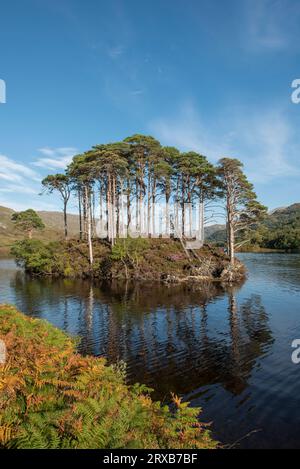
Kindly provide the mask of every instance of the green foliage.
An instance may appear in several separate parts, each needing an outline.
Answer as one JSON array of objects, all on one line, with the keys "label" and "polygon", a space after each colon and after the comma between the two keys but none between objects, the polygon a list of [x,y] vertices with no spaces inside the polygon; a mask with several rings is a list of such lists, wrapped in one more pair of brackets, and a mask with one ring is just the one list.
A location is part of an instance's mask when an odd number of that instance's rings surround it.
[{"label": "green foliage", "polygon": [[277,230],[271,233],[268,233],[264,240],[264,244],[269,248],[277,249],[290,250],[300,250],[300,228],[294,228],[290,229],[286,228]]},{"label": "green foliage", "polygon": [[60,243],[48,243],[46,244],[38,240],[26,239],[24,240],[15,242],[11,249],[11,253],[16,259],[18,265],[25,267],[26,271],[36,274],[55,274],[55,266],[57,258],[55,249]]},{"label": "green foliage", "polygon": [[32,209],[29,209],[25,211],[17,212],[13,213],[11,218],[14,223],[18,229],[28,234],[29,238],[31,238],[33,230],[44,230],[45,226],[42,220],[36,212]]},{"label": "green foliage", "polygon": [[300,204],[294,204],[291,206],[276,210],[266,216],[262,223],[258,225],[252,233],[248,244],[242,247],[248,250],[259,248],[261,248],[291,251],[296,251],[300,249]]},{"label": "green foliage", "polygon": [[126,269],[126,276],[128,279],[128,274],[127,265],[129,264],[133,269],[137,268],[142,257],[142,254],[147,247],[149,247],[149,242],[147,239],[139,237],[137,238],[132,238],[128,237],[123,239],[118,239],[116,243],[112,248],[111,257],[112,260],[121,261],[124,265]]},{"label": "green foliage", "polygon": [[66,197],[69,193],[70,189],[69,190],[70,184],[69,178],[67,175],[63,174],[56,174],[54,175],[48,175],[47,177],[42,180],[42,184],[45,188],[47,190],[51,193],[55,190],[57,190]]},{"label": "green foliage", "polygon": [[0,337],[7,345],[8,359],[5,365],[0,365],[0,448],[162,448],[216,448],[216,442],[212,440],[209,431],[198,420],[199,408],[192,408],[173,395],[174,411],[151,400],[148,389],[141,385],[128,386],[124,383],[124,372],[113,366],[106,366],[104,358],[83,357],[76,353],[74,341],[63,333],[44,321],[27,318],[12,307],[2,305],[0,309]]},{"label": "green foliage", "polygon": [[248,242],[251,237],[253,231],[263,220],[267,213],[267,208],[261,204],[258,200],[252,184],[248,180],[243,171],[243,165],[238,159],[222,158],[218,164],[218,173],[223,191],[226,199],[227,229],[227,238],[228,250],[232,264],[234,263],[234,256],[235,248],[240,247],[243,243]]}]

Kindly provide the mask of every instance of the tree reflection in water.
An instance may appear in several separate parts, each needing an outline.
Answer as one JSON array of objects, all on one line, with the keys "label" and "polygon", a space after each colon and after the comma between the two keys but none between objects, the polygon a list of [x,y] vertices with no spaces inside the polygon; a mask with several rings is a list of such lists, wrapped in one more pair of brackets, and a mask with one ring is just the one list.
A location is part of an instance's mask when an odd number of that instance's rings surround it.
[{"label": "tree reflection in water", "polygon": [[19,271],[12,281],[16,294],[22,301],[22,309],[38,317],[43,317],[68,332],[81,337],[80,352],[107,356],[109,363],[124,360],[127,364],[128,381],[132,382],[139,381],[155,388],[155,397],[168,400],[170,391],[185,395],[196,391],[207,385],[219,384],[225,389],[235,395],[239,395],[247,386],[248,380],[258,358],[266,353],[273,340],[268,324],[268,318],[259,295],[252,295],[239,305],[237,298],[239,287],[224,287],[216,283],[206,283],[199,285],[175,285],[169,286],[157,284],[121,283],[114,282],[98,285],[83,281],[73,280],[30,279]]}]

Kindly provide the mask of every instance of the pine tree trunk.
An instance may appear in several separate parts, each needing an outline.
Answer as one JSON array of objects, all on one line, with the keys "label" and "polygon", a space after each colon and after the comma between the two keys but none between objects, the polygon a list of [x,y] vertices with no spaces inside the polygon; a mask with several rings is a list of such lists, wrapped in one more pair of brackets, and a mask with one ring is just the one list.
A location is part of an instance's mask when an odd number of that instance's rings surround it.
[{"label": "pine tree trunk", "polygon": [[140,191],[138,180],[136,182],[136,208],[135,206],[136,212],[136,221],[135,219],[136,227],[136,231],[139,232],[139,189]]},{"label": "pine tree trunk", "polygon": [[84,188],[83,199],[83,239],[86,240],[87,238],[87,202],[86,187]]},{"label": "pine tree trunk", "polygon": [[204,242],[204,203],[202,195],[200,195],[199,202],[199,217],[198,234],[199,239],[203,244]]},{"label": "pine tree trunk", "polygon": [[89,254],[89,258],[90,264],[92,267],[93,263],[93,256],[92,237],[92,232],[91,207],[91,203],[89,191],[87,186],[85,186],[85,198],[86,202],[87,222],[87,234],[88,240]]},{"label": "pine tree trunk", "polygon": [[82,215],[81,198],[81,192],[79,188],[78,190],[78,201],[79,219],[79,237],[81,241],[82,239]]},{"label": "pine tree trunk", "polygon": [[96,223],[95,220],[96,220],[95,211],[96,204],[95,199],[95,192],[93,188],[92,191],[92,203],[91,208],[92,226],[92,238],[96,237],[95,236]]},{"label": "pine tree trunk", "polygon": [[170,236],[170,213],[169,200],[169,196],[167,193],[166,198],[166,234],[169,239]]},{"label": "pine tree trunk", "polygon": [[233,218],[232,209],[230,202],[227,197],[227,219],[228,239],[228,253],[230,258],[230,262],[233,267],[234,264],[234,246],[235,242],[234,235]]},{"label": "pine tree trunk", "polygon": [[91,228],[91,237],[94,238],[94,224],[93,207],[93,193],[90,194],[89,205],[90,218]]},{"label": "pine tree trunk", "polygon": [[192,230],[193,220],[192,207],[191,198],[191,194],[189,191],[188,196],[188,201],[189,221],[189,229],[188,234],[191,239],[192,237]]},{"label": "pine tree trunk", "polygon": [[174,235],[176,236],[177,233],[179,233],[179,182],[180,184],[179,178],[177,178],[176,193],[176,204],[175,221],[175,231]]},{"label": "pine tree trunk", "polygon": [[108,179],[107,198],[107,209],[108,217],[107,215],[108,229],[108,239],[110,243],[112,240],[112,227],[111,200],[111,178],[109,174]]},{"label": "pine tree trunk", "polygon": [[64,206],[63,210],[64,218],[64,235],[66,241],[68,237],[67,217],[67,201],[68,200],[64,199]]},{"label": "pine tree trunk", "polygon": [[115,178],[113,175],[112,180],[112,192],[111,190],[112,196],[112,200],[111,209],[112,215],[111,213],[112,229],[112,241],[111,243],[113,247],[115,243],[116,232],[115,213],[115,195],[116,189],[115,182]]},{"label": "pine tree trunk", "polygon": [[130,182],[131,181],[127,180],[127,230],[126,237],[128,234],[131,222],[131,206],[130,191],[131,187],[130,186]]},{"label": "pine tree trunk", "polygon": [[116,197],[115,195],[116,205],[116,237],[117,239],[120,235],[120,198],[117,190],[116,192]]},{"label": "pine tree trunk", "polygon": [[153,180],[152,189],[152,233],[154,237],[155,235],[156,225],[156,221],[155,216],[156,218],[155,208],[156,190],[156,180]]},{"label": "pine tree trunk", "polygon": [[205,238],[205,219],[204,206],[204,202],[202,199],[201,204],[201,239],[204,244]]},{"label": "pine tree trunk", "polygon": [[106,183],[106,196],[105,205],[106,203],[105,210],[106,221],[107,235],[107,239],[110,240],[110,230],[109,211],[109,178],[107,178]]},{"label": "pine tree trunk", "polygon": [[148,178],[147,197],[147,233],[148,237],[151,237],[151,231],[152,233],[151,224],[151,194],[150,190],[151,186],[151,181],[150,170],[147,171],[149,171]]},{"label": "pine tree trunk", "polygon": [[103,197],[102,185],[100,181],[99,192],[99,221],[100,229],[103,231]]},{"label": "pine tree trunk", "polygon": [[142,219],[143,221],[142,215],[143,209],[142,211],[143,199],[143,192],[141,186],[140,188],[139,199],[138,216],[139,217],[138,230],[139,236],[141,236],[142,230]]},{"label": "pine tree trunk", "polygon": [[181,199],[182,207],[182,237],[186,236],[185,235],[185,183],[183,179],[182,184],[182,201]]},{"label": "pine tree trunk", "polygon": [[124,205],[123,196],[124,190],[123,183],[123,179],[121,179],[120,182],[120,193],[119,204],[118,202],[120,216],[119,225],[119,235],[122,239],[124,236]]}]

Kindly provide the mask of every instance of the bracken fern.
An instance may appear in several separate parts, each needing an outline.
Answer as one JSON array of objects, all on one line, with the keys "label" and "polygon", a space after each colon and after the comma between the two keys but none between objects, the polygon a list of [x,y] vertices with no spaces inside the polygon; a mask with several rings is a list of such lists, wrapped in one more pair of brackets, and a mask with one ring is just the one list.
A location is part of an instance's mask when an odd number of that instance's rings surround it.
[{"label": "bracken fern", "polygon": [[151,400],[149,388],[140,385],[126,386],[124,378],[124,366],[106,366],[104,358],[84,357],[76,353],[75,341],[44,321],[28,318],[9,306],[0,306],[0,338],[5,341],[7,348],[7,361],[5,365],[0,366],[0,448],[214,448],[217,444],[213,441],[207,428],[198,421],[199,408],[192,408],[175,396],[172,396],[173,405],[171,409]]}]

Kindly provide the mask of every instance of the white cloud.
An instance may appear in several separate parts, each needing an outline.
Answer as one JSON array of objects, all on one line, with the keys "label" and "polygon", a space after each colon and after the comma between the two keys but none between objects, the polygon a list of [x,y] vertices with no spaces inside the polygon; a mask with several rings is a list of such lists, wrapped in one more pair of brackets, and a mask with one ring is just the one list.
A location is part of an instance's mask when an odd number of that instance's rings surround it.
[{"label": "white cloud", "polygon": [[[27,200],[27,202],[22,202],[28,207],[30,204],[31,199],[38,196],[40,189],[40,175],[29,167],[6,156],[0,154],[0,204],[5,206],[12,207],[15,200],[19,198]],[[10,199],[7,199],[8,195]]]},{"label": "white cloud", "polygon": [[267,182],[279,177],[292,176],[299,176],[299,170],[295,163],[300,152],[300,143],[295,138],[294,129],[282,110],[263,111],[257,110],[252,113],[248,110],[224,110],[220,115],[216,116],[214,124],[206,123],[197,111],[193,103],[184,105],[175,117],[158,118],[150,123],[149,128],[164,144],[176,146],[184,151],[191,150],[197,151],[207,156],[211,161],[216,162],[220,157],[225,156],[238,158],[244,163],[246,172],[252,182]]},{"label": "white cloud", "polygon": [[54,170],[60,169],[64,170],[69,163],[71,162],[73,157],[79,151],[75,148],[71,147],[65,147],[53,148],[45,147],[38,150],[43,156],[39,157],[37,160],[32,163],[35,166],[47,169]]},{"label": "white cloud", "polygon": [[27,166],[21,163],[15,161],[11,159],[4,155],[0,155],[0,179],[7,181],[16,182],[21,182],[24,178],[28,178],[34,180],[38,180],[38,174]]},{"label": "white cloud", "polygon": [[40,179],[39,174],[24,164],[16,161],[4,155],[0,154],[0,205],[11,207],[17,209],[16,199],[20,198],[23,202],[24,207],[28,208],[30,206],[32,198],[37,197],[40,189],[39,183]]},{"label": "white cloud", "polygon": [[[0,205],[6,206],[18,210],[22,210],[30,207],[39,210],[59,210],[61,205],[59,197],[54,193],[48,203],[45,198],[40,196],[42,190],[41,183],[43,176],[29,166],[14,160],[4,155],[0,155]],[[78,151],[72,147],[50,148],[46,147],[39,150],[41,156],[35,161],[32,164],[40,168],[42,174],[49,170],[58,171],[63,171],[68,163],[72,160],[72,156]]]}]

